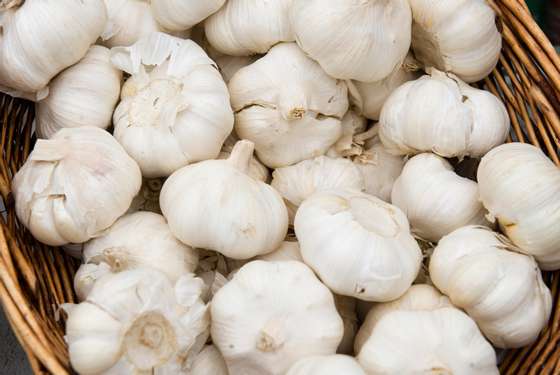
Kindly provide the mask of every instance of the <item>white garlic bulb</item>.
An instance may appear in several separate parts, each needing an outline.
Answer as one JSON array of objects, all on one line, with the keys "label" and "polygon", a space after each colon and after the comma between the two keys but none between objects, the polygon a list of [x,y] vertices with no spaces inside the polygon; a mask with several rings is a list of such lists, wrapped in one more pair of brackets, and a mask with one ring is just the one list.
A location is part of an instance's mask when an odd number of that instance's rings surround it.
[{"label": "white garlic bulb", "polygon": [[371,82],[382,80],[400,66],[408,53],[411,43],[411,28],[412,18],[410,6],[406,0],[381,1],[377,0],[350,0],[346,1],[332,0],[291,0],[290,17],[297,42],[306,53],[318,62],[328,74],[335,78]]},{"label": "white garlic bulb", "polygon": [[159,25],[170,31],[180,31],[189,29],[202,21],[212,14],[220,9],[225,2],[224,0],[150,0],[151,8],[153,14]]},{"label": "white garlic bulb", "polygon": [[163,31],[163,29],[157,22],[151,9],[150,2],[146,0],[104,0],[105,4],[107,8],[108,18],[105,28],[101,36],[104,44],[109,47],[124,46],[129,46],[135,43],[142,38],[147,36],[155,32]]},{"label": "white garlic bulb", "polygon": [[240,69],[250,65],[255,62],[259,58],[256,56],[232,56],[219,54],[215,57],[211,55],[214,60],[218,66],[223,77],[225,82],[228,83],[231,79]]},{"label": "white garlic bulb", "polygon": [[0,6],[2,34],[0,40],[0,90],[14,96],[24,96],[39,100],[45,98],[48,92],[45,88],[50,80],[61,71],[79,61],[102,32],[107,19],[107,13],[102,0],[85,0],[81,1],[69,0],[14,0],[1,2]]},{"label": "white garlic bulb", "polygon": [[[268,183],[270,179],[270,172],[266,166],[265,166],[253,155],[250,160],[249,164],[248,175],[252,177],[253,179]],[[225,141],[219,154],[217,159],[228,159],[235,145],[239,140],[238,136],[233,131]]]},{"label": "white garlic bulb", "polygon": [[364,180],[359,170],[350,160],[341,158],[333,158],[321,156],[314,159],[305,160],[295,165],[279,168],[274,171],[271,186],[277,190],[285,200],[290,215],[291,223],[300,204],[317,191],[336,189],[351,189],[359,191],[364,190]]},{"label": "white garlic bulb", "polygon": [[294,43],[282,43],[275,46],[263,57],[252,64],[239,70],[229,82],[231,101],[235,114],[235,126],[237,134],[242,138],[254,142],[257,155],[264,164],[273,168],[290,165],[300,161],[324,154],[341,136],[341,121],[348,108],[347,88],[345,83],[329,77],[318,64],[305,55]]},{"label": "white garlic bulb", "polygon": [[430,74],[413,81],[405,83],[392,93],[383,106],[380,119],[380,137],[389,151],[395,154],[414,154],[424,152],[432,152],[445,157],[482,156],[491,149],[505,142],[509,129],[509,117],[503,103],[495,96],[487,91],[477,89],[466,84],[453,75],[431,69]]},{"label": "white garlic bulb", "polygon": [[525,253],[533,255],[538,262],[540,267],[545,270],[555,270],[560,268],[560,200],[560,171],[546,155],[539,149],[531,145],[516,143],[510,143],[498,147],[487,154],[482,160],[478,169],[478,177],[481,200],[492,216],[496,219],[504,233]]},{"label": "white garlic bulb", "polygon": [[454,305],[463,309],[475,320],[483,333],[496,347],[507,348],[523,347],[533,342],[547,323],[551,312],[552,303],[550,291],[543,282],[539,268],[532,257],[519,253],[517,248],[504,237],[483,227],[467,226],[452,232],[440,240],[430,259],[430,276],[435,286],[450,298]]},{"label": "white garlic bulb", "polygon": [[[168,277],[171,282],[176,282],[183,274],[195,272],[198,261],[198,255],[193,249],[177,240],[171,232],[168,225],[163,216],[149,212],[138,212],[120,217],[113,225],[98,237],[87,242],[84,247],[83,254],[84,266],[91,270],[93,265],[105,270],[108,264],[111,272],[121,272],[125,270],[143,267],[150,267],[160,271]],[[87,291],[81,292],[77,290],[78,295],[87,295]],[[91,280],[92,274],[86,277]],[[80,283],[75,281],[75,285]]]},{"label": "white garlic bulb", "polygon": [[193,362],[192,366],[189,372],[186,373],[189,375],[229,375],[227,367],[222,355],[217,348],[213,345],[207,345],[196,357]]},{"label": "white garlic bulb", "polygon": [[154,33],[130,47],[116,47],[111,50],[113,63],[121,69],[132,75],[123,86],[121,100],[114,114],[114,136],[138,163],[144,176],[150,178],[168,176],[174,171],[190,163],[217,157],[224,141],[233,128],[233,115],[229,102],[229,95],[225,84],[213,62],[200,47],[190,40],[185,40],[161,33]]},{"label": "white garlic bulb", "polygon": [[204,286],[202,281],[190,274],[184,275],[174,284],[158,271],[140,268],[106,276],[96,283],[86,301],[76,305],[65,305],[68,315],[65,338],[68,345],[71,364],[77,372],[84,375],[104,373],[113,374],[151,373],[186,374],[197,354],[203,348],[208,335],[209,319],[206,306],[199,297]]},{"label": "white garlic bulb", "polygon": [[294,364],[286,374],[287,375],[367,375],[355,359],[351,357],[343,355],[331,355],[329,356],[315,356],[303,358]]},{"label": "white garlic bulb", "polygon": [[299,261],[303,263],[303,259],[301,255],[299,244],[297,241],[289,241],[287,240],[282,242],[282,243],[277,249],[272,252],[256,257],[257,260],[270,261]]},{"label": "white garlic bulb", "polygon": [[433,288],[427,285],[414,285],[398,300],[373,306],[359,334],[364,330],[365,340],[361,341],[361,348],[357,358],[367,374],[426,374],[430,373],[468,375],[481,375],[500,374],[496,365],[496,355],[491,345],[486,341],[473,320],[460,310],[450,305],[448,300]]},{"label": "white garlic bulb", "polygon": [[235,275],[232,280],[217,292],[211,304],[211,329],[212,339],[223,355],[231,375],[282,375],[299,359],[310,356],[334,354],[343,334],[343,323],[336,310],[331,292],[320,282],[309,268],[300,262],[289,261],[277,262],[253,261],[241,268]]},{"label": "white garlic bulb", "polygon": [[37,240],[52,246],[58,246],[70,243],[82,243],[96,236],[113,224],[118,217],[125,213],[141,186],[141,175],[138,166],[108,132],[95,127],[63,128],[48,140],[38,140],[27,161],[14,177],[12,184],[12,188],[16,204],[16,212],[20,222],[26,226]]},{"label": "white garlic bulb", "polygon": [[241,141],[236,144],[228,160],[210,160],[187,166],[174,173],[165,183],[160,196],[160,205],[172,231],[181,241],[193,247],[214,250],[234,259],[247,259],[257,255],[270,252],[279,247],[286,235],[288,226],[288,214],[281,197],[271,186],[252,178],[246,174],[253,151],[253,144],[248,141]]},{"label": "white garlic bulb", "polygon": [[501,35],[497,28],[495,21],[496,16],[493,10],[485,0],[448,0],[440,2],[435,2],[431,0],[409,0],[413,15],[412,36],[412,45],[416,57],[428,67],[432,66],[444,71],[452,72],[467,82],[475,82],[487,76],[495,67],[500,55],[502,44]]},{"label": "white garlic bulb", "polygon": [[341,120],[342,134],[333,146],[327,151],[326,155],[332,157],[346,157],[361,153],[361,148],[354,143],[354,137],[359,134],[365,132],[367,128],[367,118],[357,114],[354,109],[349,109],[348,111]]},{"label": "white garlic bulb", "polygon": [[259,53],[266,53],[271,47],[280,42],[289,42],[295,40],[291,27],[288,11],[291,0],[277,0],[273,1],[253,0],[228,0],[222,8],[205,20],[205,34],[212,47],[222,53],[233,56],[247,56]]},{"label": "white garlic bulb", "polygon": [[75,291],[79,301],[84,301],[87,297],[91,291],[93,287],[97,281],[106,275],[112,272],[111,267],[107,263],[103,263],[95,264],[92,263],[88,264],[83,264],[79,267],[74,276],[73,285]]},{"label": "white garlic bulb", "polygon": [[356,311],[356,302],[357,300],[351,297],[343,296],[335,294],[334,299],[337,310],[343,321],[344,327],[344,334],[340,343],[337,349],[337,353],[344,354],[353,354],[353,345],[355,337],[359,327],[357,314]]},{"label": "white garlic bulb", "polygon": [[392,203],[403,210],[411,223],[412,231],[423,239],[436,242],[443,236],[465,225],[476,224],[483,225],[487,223],[485,216],[487,212],[480,201],[478,186],[476,182],[460,176],[455,173],[450,163],[445,159],[430,153],[424,153],[411,158],[405,165],[401,175],[394,183],[391,197]]},{"label": "white garlic bulb", "polygon": [[336,293],[370,301],[388,301],[399,297],[409,288],[418,273],[422,259],[420,248],[412,236],[406,217],[399,208],[384,202],[377,198],[357,191],[347,190],[335,190],[337,191],[318,192],[302,203],[295,217],[295,231],[299,241],[303,258],[327,286]]},{"label": "white garlic bulb", "polygon": [[114,67],[110,61],[110,54],[107,48],[99,46],[92,46],[82,60],[75,65],[65,70],[49,83],[49,96],[36,104],[36,130],[39,137],[44,138],[49,138],[61,128],[91,126],[106,129],[111,125],[113,112],[120,95],[122,72]]}]

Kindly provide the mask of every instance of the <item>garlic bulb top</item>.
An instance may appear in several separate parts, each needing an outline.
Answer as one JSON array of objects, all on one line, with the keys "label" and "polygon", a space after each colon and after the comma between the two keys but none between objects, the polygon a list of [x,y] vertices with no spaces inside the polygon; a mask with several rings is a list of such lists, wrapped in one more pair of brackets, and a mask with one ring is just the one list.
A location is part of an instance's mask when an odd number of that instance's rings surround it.
[{"label": "garlic bulb top", "polygon": [[107,8],[108,18],[105,28],[101,37],[106,47],[129,46],[135,43],[142,38],[147,36],[155,32],[163,31],[163,29],[157,22],[151,9],[149,0],[103,0]]},{"label": "garlic bulb top", "polygon": [[504,232],[523,252],[534,256],[543,270],[555,270],[560,268],[560,200],[560,171],[546,155],[539,149],[531,145],[516,143],[510,143],[498,147],[490,152],[482,159],[478,171],[478,177],[481,200],[490,213],[498,222]]},{"label": "garlic bulb top", "polygon": [[45,88],[49,81],[62,70],[78,62],[86,53],[88,49],[100,35],[107,20],[107,13],[102,0],[31,0],[21,1],[4,1],[0,6],[0,24],[2,31],[0,42],[0,90],[16,96],[32,95],[39,99],[44,98],[48,92]]},{"label": "garlic bulb top", "polygon": [[253,144],[248,141],[240,141],[235,146],[228,160],[209,160],[185,167],[174,173],[165,183],[160,196],[160,205],[172,231],[182,242],[194,247],[215,250],[233,259],[247,259],[257,255],[270,252],[279,247],[286,235],[288,226],[288,214],[281,197],[271,186],[253,179],[246,174],[253,150]]},{"label": "garlic bulb top", "polygon": [[15,176],[12,185],[18,218],[30,231],[36,239],[49,245],[58,246],[70,243],[82,243],[98,235],[112,224],[119,217],[125,213],[141,186],[141,175],[138,166],[108,132],[94,127],[60,129],[50,140],[38,140],[27,161]]},{"label": "garlic bulb top", "polygon": [[190,274],[186,274],[173,284],[162,274],[154,270],[141,268],[114,274],[110,274],[99,280],[93,288],[86,301],[76,305],[65,305],[68,315],[65,338],[68,345],[71,364],[78,373],[86,375],[103,373],[114,374],[147,372],[152,373],[185,374],[190,367],[197,353],[203,348],[208,336],[209,319],[206,306],[199,297],[204,286],[202,281]]},{"label": "garlic bulb top", "polygon": [[428,67],[432,66],[444,71],[452,72],[467,82],[475,82],[484,78],[494,69],[499,58],[502,44],[502,39],[495,22],[495,13],[485,0],[447,0],[443,2],[436,2],[429,0],[409,0],[413,15],[412,36],[412,45],[416,57]]},{"label": "garlic bulb top", "polygon": [[258,53],[266,53],[271,47],[280,42],[294,41],[294,37],[288,15],[288,11],[291,0],[277,0],[273,1],[253,0],[228,0],[222,8],[205,20],[205,33],[210,44],[217,50],[222,53],[233,56],[246,56]]},{"label": "garlic bulb top", "polygon": [[496,365],[496,355],[491,345],[486,341],[473,320],[460,310],[448,305],[447,301],[441,298],[438,292],[428,286],[412,287],[402,298],[410,301],[399,306],[399,301],[392,302],[387,309],[385,304],[375,305],[369,315],[377,315],[375,309],[387,310],[379,315],[371,328],[371,334],[364,343],[357,358],[360,364],[368,374],[425,374],[430,373],[468,375],[479,375],[500,374]]},{"label": "garlic bulb top", "polygon": [[150,178],[167,176],[176,170],[190,163],[217,157],[224,141],[233,128],[233,115],[229,102],[228,90],[213,62],[200,47],[190,40],[185,40],[161,33],[154,33],[130,47],[117,47],[111,50],[113,63],[121,69],[132,75],[123,86],[120,102],[114,114],[115,137],[138,163],[144,176]]},{"label": "garlic bulb top", "polygon": [[226,0],[150,0],[152,12],[159,25],[170,31],[180,31],[189,29],[202,21],[212,14],[220,9]]},{"label": "garlic bulb top", "polygon": [[221,350],[231,375],[282,375],[299,359],[310,356],[334,354],[343,334],[343,323],[336,310],[331,292],[320,282],[309,268],[300,262],[288,261],[278,262],[253,261],[241,268],[235,275],[232,280],[217,292],[211,304],[211,331],[213,343]]},{"label": "garlic bulb top", "polygon": [[489,92],[471,87],[452,75],[432,69],[429,74],[418,79],[404,84],[392,93],[383,106],[380,119],[380,136],[386,147],[394,154],[414,154],[424,152],[432,152],[445,157],[482,156],[491,149],[504,142],[509,130],[509,118],[503,103],[499,99]]},{"label": "garlic bulb top", "polygon": [[294,364],[286,374],[287,375],[357,375],[367,375],[355,359],[349,356],[343,355],[331,355],[329,356],[315,356],[303,358]]},{"label": "garlic bulb top", "polygon": [[358,149],[354,143],[354,137],[359,134],[365,132],[367,128],[367,119],[364,117],[356,113],[355,109],[349,109],[342,119],[341,121],[342,133],[340,137],[327,152],[326,155],[332,157],[343,157],[355,155]]},{"label": "garlic bulb top", "polygon": [[294,43],[282,43],[275,46],[263,57],[252,64],[239,70],[229,82],[232,106],[236,113],[235,122],[236,132],[240,137],[254,141],[257,155],[264,164],[273,168],[290,165],[300,161],[324,154],[341,136],[341,120],[348,108],[347,88],[344,82],[335,80],[327,75],[318,64],[305,55]]},{"label": "garlic bulb top", "polygon": [[485,217],[487,212],[480,201],[478,186],[476,182],[460,176],[455,173],[450,163],[445,159],[430,153],[424,153],[411,158],[405,165],[401,175],[394,183],[391,197],[392,203],[402,209],[406,214],[411,224],[413,232],[425,240],[436,242],[443,236],[463,226],[471,224],[487,224]]},{"label": "garlic bulb top", "polygon": [[379,81],[390,75],[404,60],[411,45],[411,27],[412,19],[410,7],[406,0],[381,1],[377,0],[352,0],[348,1],[330,0],[292,0],[290,15],[297,42],[306,53],[318,62],[328,74],[336,78],[370,82]]},{"label": "garlic bulb top", "polygon": [[[265,166],[253,155],[250,160],[249,164],[248,175],[252,177],[253,179],[268,183],[270,180],[270,172],[266,166]],[[219,154],[217,159],[226,159],[230,156],[233,149],[235,145],[239,140],[238,136],[233,131],[225,141]]]},{"label": "garlic bulb top", "polygon": [[422,258],[420,248],[410,233],[408,221],[400,209],[382,201],[375,197],[356,191],[348,190],[337,190],[316,193],[305,201],[298,210],[295,220],[295,230],[300,243],[302,255],[306,263],[311,266],[325,284],[336,293],[370,301],[388,301],[399,297],[410,287],[418,272]]},{"label": "garlic bulb top", "polygon": [[49,96],[36,104],[36,126],[38,136],[42,138],[49,138],[61,128],[87,126],[99,127],[105,129],[111,125],[112,115],[120,95],[122,72],[111,65],[109,49],[101,46],[92,46],[80,62],[65,70],[49,83]]},{"label": "garlic bulb top", "polygon": [[504,348],[521,347],[529,344],[535,340],[543,327],[547,324],[551,311],[552,304],[550,291],[543,282],[539,268],[532,257],[518,253],[518,249],[504,237],[483,227],[469,226],[457,230],[442,238],[435,249],[430,261],[430,275],[434,285],[450,298],[454,305],[463,309],[476,321],[481,330],[495,346]]},{"label": "garlic bulb top", "polygon": [[196,357],[193,362],[192,366],[189,372],[186,373],[189,375],[229,375],[227,367],[222,355],[217,348],[213,345],[207,345]]}]

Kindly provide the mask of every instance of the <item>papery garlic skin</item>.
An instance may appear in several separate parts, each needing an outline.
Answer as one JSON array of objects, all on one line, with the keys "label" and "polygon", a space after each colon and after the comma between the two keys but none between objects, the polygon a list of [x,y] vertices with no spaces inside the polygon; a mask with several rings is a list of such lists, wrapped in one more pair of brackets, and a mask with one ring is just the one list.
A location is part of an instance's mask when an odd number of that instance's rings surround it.
[{"label": "papery garlic skin", "polygon": [[411,158],[405,165],[401,175],[397,179],[394,184],[391,197],[392,203],[404,211],[412,225],[412,231],[423,239],[436,242],[443,236],[465,225],[477,224],[482,225],[487,224],[485,216],[488,213],[480,201],[479,190],[476,182],[460,176],[455,173],[450,163],[445,159],[430,153],[424,153]]},{"label": "papery garlic skin", "polygon": [[533,255],[543,270],[555,270],[560,268],[560,230],[560,171],[546,155],[539,149],[531,145],[518,143],[510,143],[498,147],[487,154],[482,160],[478,169],[478,177],[481,200],[492,216],[496,219],[502,230],[522,252]]},{"label": "papery garlic skin", "polygon": [[[250,160],[248,175],[252,177],[253,179],[268,183],[271,177],[270,172],[266,166],[265,166],[253,155]],[[225,141],[219,154],[217,159],[226,159],[230,156],[233,149],[235,145],[239,140],[238,136],[233,131]]]},{"label": "papery garlic skin", "polygon": [[231,375],[254,375],[283,374],[299,359],[310,356],[334,354],[343,334],[343,323],[336,310],[332,295],[307,266],[300,262],[287,261],[277,262],[253,261],[242,267],[228,284],[218,291],[211,304],[211,331],[213,343],[221,350]]},{"label": "papery garlic skin", "polygon": [[306,200],[299,208],[295,218],[295,231],[299,241],[302,255],[305,261],[318,275],[323,282],[335,293],[370,301],[388,301],[399,297],[410,287],[418,272],[422,258],[420,249],[411,234],[408,221],[402,211],[397,207],[384,202],[377,198],[357,191],[347,190],[335,190],[324,192],[318,192]]},{"label": "papery garlic skin", "polygon": [[349,356],[341,355],[331,355],[329,356],[316,356],[303,358],[294,364],[286,374],[287,375],[357,375],[367,375],[355,359]]},{"label": "papery garlic skin", "polygon": [[45,97],[49,91],[45,89],[50,80],[61,71],[79,61],[102,32],[107,19],[107,13],[102,0],[86,0],[82,1],[68,0],[25,0],[3,5],[1,17],[2,37],[0,41],[0,90],[14,96],[29,96],[39,100]]},{"label": "papery garlic skin", "polygon": [[172,31],[180,31],[189,29],[202,21],[212,14],[220,9],[226,0],[150,0],[151,10],[154,17],[161,26],[167,30]]},{"label": "papery garlic skin", "polygon": [[74,276],[73,285],[75,291],[79,301],[84,301],[87,297],[91,291],[96,282],[100,279],[106,275],[111,273],[111,267],[105,263],[93,264],[83,264],[79,267]]},{"label": "papery garlic skin", "polygon": [[209,160],[184,167],[170,176],[165,183],[160,196],[160,205],[172,231],[181,241],[193,247],[217,251],[228,257],[236,259],[246,259],[273,251],[280,246],[286,235],[288,226],[288,214],[281,197],[271,186],[252,178],[246,174],[253,151],[253,144],[248,141],[240,141],[235,146],[228,160]]},{"label": "papery garlic skin", "polygon": [[454,73],[466,82],[476,82],[489,75],[496,65],[500,55],[502,44],[501,35],[497,28],[495,20],[496,16],[493,10],[486,1],[482,0],[465,1],[461,0],[450,0],[442,2],[436,2],[429,0],[409,0],[413,16],[412,35],[412,45],[416,58],[428,67],[436,67],[437,69]]},{"label": "papery garlic skin", "polygon": [[237,56],[221,55],[213,58],[216,63],[220,69],[225,82],[228,83],[231,79],[240,69],[250,65],[255,62],[259,58],[256,56]]},{"label": "papery garlic skin", "polygon": [[290,9],[290,17],[298,45],[312,58],[317,61],[328,74],[339,79],[349,79],[366,82],[374,82],[386,78],[404,61],[411,44],[411,28],[412,18],[410,6],[406,0],[381,1],[377,0],[370,1],[356,0],[345,1],[333,0],[293,0]]},{"label": "papery garlic skin", "polygon": [[253,0],[228,0],[222,8],[207,19],[204,24],[206,36],[211,46],[223,54],[234,56],[247,56],[259,53],[264,54],[273,46],[280,42],[291,42],[294,38],[288,13],[291,0],[277,0],[273,1]]},{"label": "papery garlic skin", "polygon": [[50,140],[38,140],[28,159],[12,180],[12,189],[16,204],[16,213],[21,223],[27,227],[36,239],[48,245],[59,246],[71,243],[82,243],[98,235],[116,221],[118,217],[125,213],[141,186],[141,175],[138,166],[112,136],[104,130],[92,127],[60,129]]},{"label": "papery garlic skin", "polygon": [[144,176],[148,178],[163,177],[190,163],[217,157],[224,141],[233,128],[233,115],[229,102],[227,87],[212,61],[200,47],[190,40],[185,40],[161,33],[154,33],[130,47],[121,47],[112,49],[112,61],[116,66],[132,75],[123,86],[121,100],[114,114],[115,137],[138,163]]},{"label": "papery garlic skin", "polygon": [[94,286],[86,301],[76,305],[65,305],[68,315],[65,338],[68,345],[71,364],[78,373],[85,375],[103,373],[111,374],[147,372],[185,374],[196,355],[203,347],[208,335],[209,319],[206,306],[199,297],[203,287],[203,281],[187,273],[174,284],[156,270],[139,268],[105,276]]},{"label": "papery garlic skin", "polygon": [[380,138],[391,153],[399,155],[414,154],[425,152],[432,152],[444,157],[457,157],[461,158],[465,156],[480,157],[493,148],[503,143],[509,131],[509,117],[503,103],[495,96],[489,92],[471,87],[452,75],[431,69],[430,74],[404,84],[392,93],[383,106],[380,119]]},{"label": "papery garlic skin", "polygon": [[229,375],[227,367],[222,355],[217,348],[213,345],[207,345],[196,357],[192,365],[191,369],[186,373],[189,375]]},{"label": "papery garlic skin", "polygon": [[103,0],[107,8],[108,20],[102,35],[101,36],[104,44],[108,47],[129,46],[135,43],[139,40],[155,32],[164,31],[162,26],[158,24],[151,9],[150,2],[145,0]]},{"label": "papery garlic skin", "polygon": [[341,120],[342,134],[335,144],[327,151],[326,155],[334,158],[341,157],[351,156],[361,152],[361,148],[357,147],[354,143],[354,136],[361,133],[365,132],[367,128],[367,119],[364,117],[356,113],[354,109],[349,109],[348,111]]},{"label": "papery garlic skin", "polygon": [[519,253],[517,248],[504,237],[483,227],[467,226],[454,231],[440,240],[430,259],[430,276],[435,286],[450,298],[454,305],[463,309],[475,320],[483,333],[496,346],[502,348],[515,348],[528,345],[534,341],[547,323],[550,316],[552,304],[550,291],[543,282],[539,268],[532,257]]},{"label": "papery garlic skin", "polygon": [[42,138],[49,138],[61,128],[88,126],[97,127],[105,129],[111,125],[113,112],[120,95],[122,72],[114,67],[110,61],[110,53],[107,48],[100,46],[92,46],[84,57],[76,64],[60,73],[49,85],[49,96],[36,104],[36,127],[37,135]]},{"label": "papery garlic skin", "polygon": [[341,121],[348,108],[347,88],[345,83],[329,77],[318,64],[305,55],[294,43],[282,43],[275,46],[263,57],[252,64],[239,70],[230,81],[228,86],[230,91],[232,106],[235,112],[235,130],[240,137],[254,142],[257,155],[264,164],[272,168],[282,167],[324,154],[342,136]]}]

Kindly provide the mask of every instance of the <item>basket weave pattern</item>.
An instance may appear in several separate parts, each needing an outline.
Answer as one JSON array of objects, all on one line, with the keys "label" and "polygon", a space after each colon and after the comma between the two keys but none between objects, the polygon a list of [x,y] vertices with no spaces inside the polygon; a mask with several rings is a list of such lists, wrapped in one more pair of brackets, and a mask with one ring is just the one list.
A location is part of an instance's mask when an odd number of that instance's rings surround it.
[{"label": "basket weave pattern", "polygon": [[[28,356],[31,367],[36,374],[72,374],[64,339],[64,319],[58,315],[58,307],[61,303],[76,302],[72,287],[72,279],[79,262],[58,249],[42,245],[35,240],[16,219],[13,199],[11,193],[11,179],[18,169],[23,164],[35,141],[32,126],[34,115],[34,107],[32,103],[0,94],[0,113],[2,157],[0,164],[0,193],[6,207],[5,216],[0,219],[0,301],[18,339]],[[560,58],[544,34],[533,20],[527,6],[523,0],[488,0],[498,15],[497,23],[503,35],[504,44],[498,67],[479,85],[495,94],[503,100],[511,117],[512,127],[508,140],[531,143],[541,148],[556,164],[560,166]],[[554,302],[552,316],[549,324],[534,344],[525,348],[507,352],[500,366],[502,374],[560,374],[560,293],[559,286],[560,272],[544,274],[545,281],[551,289]]]}]

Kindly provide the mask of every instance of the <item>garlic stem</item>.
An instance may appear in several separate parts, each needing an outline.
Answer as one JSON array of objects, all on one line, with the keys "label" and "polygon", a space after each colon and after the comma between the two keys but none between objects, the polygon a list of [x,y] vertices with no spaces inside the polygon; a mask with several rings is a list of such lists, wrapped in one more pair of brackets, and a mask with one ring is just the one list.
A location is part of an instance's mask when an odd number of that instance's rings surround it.
[{"label": "garlic stem", "polygon": [[252,158],[254,149],[254,143],[250,141],[246,140],[241,140],[235,144],[229,157],[227,160],[230,164],[240,171],[246,174],[249,170],[250,162]]},{"label": "garlic stem", "polygon": [[17,7],[22,6],[25,0],[0,0],[0,11],[8,10],[9,9],[15,7]]}]

